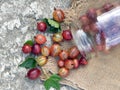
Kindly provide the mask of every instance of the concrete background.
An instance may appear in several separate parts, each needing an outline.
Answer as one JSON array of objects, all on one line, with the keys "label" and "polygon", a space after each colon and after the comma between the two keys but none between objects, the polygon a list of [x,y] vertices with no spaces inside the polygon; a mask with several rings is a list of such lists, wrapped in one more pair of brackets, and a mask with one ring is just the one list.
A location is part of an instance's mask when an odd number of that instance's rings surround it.
[{"label": "concrete background", "polygon": [[[21,48],[24,42],[29,39],[32,39],[35,34],[37,33],[35,29],[36,29],[36,21],[44,17],[48,18],[52,17],[52,12],[54,7],[65,8],[69,6],[71,0],[0,0],[0,90],[44,90],[44,87],[41,81],[39,80],[32,81],[25,78],[24,78],[26,73],[26,69],[22,68],[18,68],[18,65],[24,60],[25,54],[24,56],[21,52]],[[75,90],[70,87],[66,86],[62,86],[61,89],[62,90]]]}]

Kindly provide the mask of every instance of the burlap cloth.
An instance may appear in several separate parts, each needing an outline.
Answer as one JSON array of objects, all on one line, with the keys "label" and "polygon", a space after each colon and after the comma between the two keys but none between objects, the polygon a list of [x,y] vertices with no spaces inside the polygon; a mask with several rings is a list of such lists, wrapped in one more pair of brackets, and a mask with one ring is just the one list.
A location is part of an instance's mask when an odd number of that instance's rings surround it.
[{"label": "burlap cloth", "polygon": [[[92,57],[88,62],[89,62],[88,65],[87,65],[83,67],[82,66],[79,68],[75,70],[71,70],[69,76],[65,78],[61,81],[61,85],[62,84],[68,85],[77,89],[78,90],[84,89],[87,90],[120,90],[120,45],[119,45],[112,49],[111,49],[109,54],[101,53],[96,57]],[[112,2],[114,3],[120,0],[73,0],[72,4],[75,3],[76,3],[76,6],[73,6],[73,7],[75,10],[78,9],[81,11],[77,12],[79,15],[84,13],[89,7],[100,7],[106,2]],[[47,72],[51,71],[53,73],[57,73],[58,71],[58,67],[55,58],[51,57],[49,57],[48,63],[43,67]],[[74,39],[73,41],[67,42],[62,42],[61,45],[63,49],[67,49],[72,46],[76,44],[74,44]]]}]

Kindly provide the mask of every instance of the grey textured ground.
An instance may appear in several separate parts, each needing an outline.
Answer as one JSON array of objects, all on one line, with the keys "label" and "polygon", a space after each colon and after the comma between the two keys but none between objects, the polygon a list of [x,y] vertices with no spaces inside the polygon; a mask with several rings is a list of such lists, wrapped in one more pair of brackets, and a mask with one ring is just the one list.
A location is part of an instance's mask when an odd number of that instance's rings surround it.
[{"label": "grey textured ground", "polygon": [[[24,57],[21,52],[21,48],[23,44],[26,40],[31,39],[36,33],[35,28],[36,30],[36,22],[39,18],[48,17],[52,17],[52,12],[54,7],[64,8],[69,6],[70,0],[0,0],[0,90],[44,90],[44,86],[43,86],[41,81],[39,80],[35,81],[31,81],[27,79],[24,78],[24,77],[26,73],[26,69],[20,68],[18,68],[18,64],[24,60]],[[74,90],[74,89],[64,86],[60,89],[63,90]]]}]

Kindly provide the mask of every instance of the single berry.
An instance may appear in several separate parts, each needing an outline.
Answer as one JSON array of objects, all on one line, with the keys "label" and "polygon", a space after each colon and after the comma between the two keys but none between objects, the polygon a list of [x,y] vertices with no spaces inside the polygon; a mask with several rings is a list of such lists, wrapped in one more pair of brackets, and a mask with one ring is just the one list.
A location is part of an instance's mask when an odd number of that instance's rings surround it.
[{"label": "single berry", "polygon": [[88,63],[86,59],[82,56],[79,61],[79,64],[82,65],[87,65]]},{"label": "single berry", "polygon": [[79,68],[80,64],[79,65],[79,60],[77,59],[73,59],[74,65],[75,70],[76,69]]},{"label": "single berry", "polygon": [[34,38],[37,44],[41,44],[40,45],[45,43],[47,41],[45,36],[41,34],[36,34],[38,35],[34,36]]},{"label": "single berry", "polygon": [[57,63],[59,67],[64,67],[64,61],[62,60],[58,60]]},{"label": "single berry", "polygon": [[64,19],[65,18],[64,13],[61,9],[58,9],[54,8],[53,16],[54,20],[56,20],[58,22],[62,22]]},{"label": "single berry", "polygon": [[32,52],[30,51],[32,50],[30,45],[27,45],[27,44],[23,46],[22,49],[23,53],[27,54]]},{"label": "single berry", "polygon": [[65,60],[65,68],[69,69],[73,69],[74,68],[74,64],[73,60]]},{"label": "single berry", "polygon": [[61,46],[58,44],[53,44],[50,49],[51,56],[58,56],[61,51]]},{"label": "single berry", "polygon": [[41,49],[41,54],[44,56],[49,56],[50,54],[50,50],[47,46],[43,46]]},{"label": "single berry", "polygon": [[97,14],[96,9],[92,8],[91,8],[87,11],[87,17],[93,22],[97,22]]},{"label": "single berry", "polygon": [[61,33],[57,33],[53,34],[52,40],[55,42],[61,42],[63,39],[63,37]]},{"label": "single berry", "polygon": [[69,69],[68,69],[64,67],[62,68],[60,68],[58,72],[58,76],[59,75],[62,77],[67,77],[69,74]]},{"label": "single berry", "polygon": [[80,17],[80,22],[81,20],[82,25],[85,25],[83,26],[90,24],[90,22],[87,16],[88,15],[84,15]]},{"label": "single berry", "polygon": [[80,53],[80,52],[76,46],[74,46],[70,48],[69,53],[69,57],[73,59],[77,57]]},{"label": "single berry", "polygon": [[71,40],[73,38],[72,35],[71,31],[69,30],[63,30],[62,35],[65,40]]},{"label": "single berry", "polygon": [[64,60],[68,58],[68,52],[64,50],[62,50],[59,55],[60,59]]},{"label": "single berry", "polygon": [[42,32],[45,32],[47,28],[47,24],[44,22],[38,22],[37,25],[37,29]]},{"label": "single berry", "polygon": [[41,72],[38,68],[32,68],[34,69],[30,69],[27,74],[27,77],[32,80],[34,80],[38,78],[40,76]]},{"label": "single berry", "polygon": [[39,56],[39,58],[38,56],[36,60],[39,66],[42,66],[46,64],[48,60],[47,61],[47,57],[43,56]]},{"label": "single berry", "polygon": [[40,45],[38,44],[34,44],[32,47],[32,53],[36,55],[40,54],[41,50]]}]

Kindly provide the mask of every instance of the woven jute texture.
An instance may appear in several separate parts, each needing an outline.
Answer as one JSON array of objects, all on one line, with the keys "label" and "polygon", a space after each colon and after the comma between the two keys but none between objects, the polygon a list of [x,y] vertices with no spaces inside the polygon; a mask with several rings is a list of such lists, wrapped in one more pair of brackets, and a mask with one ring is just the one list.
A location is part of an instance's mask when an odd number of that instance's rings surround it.
[{"label": "woven jute texture", "polygon": [[[71,70],[69,76],[65,78],[61,81],[61,84],[63,84],[71,86],[77,89],[78,90],[82,89],[80,88],[87,90],[120,90],[120,45],[119,45],[109,51],[111,52],[107,54],[103,53],[99,53],[97,57],[93,57],[88,61],[88,65],[84,66],[84,67],[82,66],[79,68],[75,70]],[[70,10],[71,8],[76,11],[73,13],[79,16],[83,14],[88,8],[93,7],[98,8],[96,7],[101,7],[104,3],[109,2],[116,3],[117,5],[120,1],[118,0],[73,0],[73,2],[71,4]],[[49,57],[48,63],[43,67],[46,71],[48,74],[49,72],[49,71],[53,73],[57,73],[58,71],[57,61],[53,57]],[[73,41],[65,42],[63,42],[61,43],[62,49],[67,49],[74,45],[74,39]]]}]

